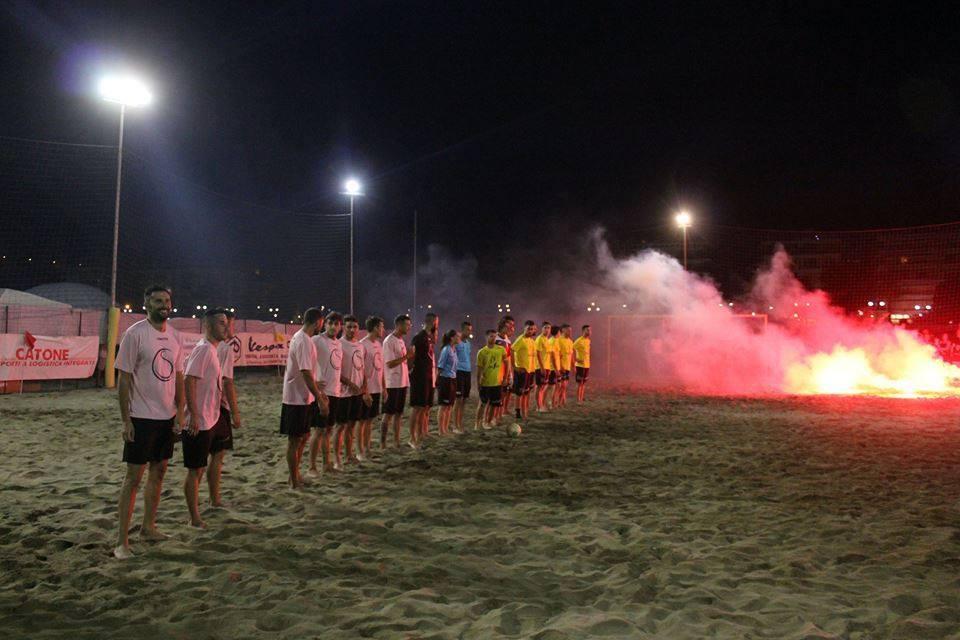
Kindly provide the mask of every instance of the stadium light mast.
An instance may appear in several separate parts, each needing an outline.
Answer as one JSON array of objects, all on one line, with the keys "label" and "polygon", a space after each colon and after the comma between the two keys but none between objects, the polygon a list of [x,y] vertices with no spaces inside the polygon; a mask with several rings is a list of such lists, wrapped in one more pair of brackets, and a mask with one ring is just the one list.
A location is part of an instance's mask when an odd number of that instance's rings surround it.
[{"label": "stadium light mast", "polygon": [[115,201],[115,217],[114,221],[111,276],[111,307],[116,307],[116,292],[121,186],[124,124],[126,107],[140,107],[149,105],[152,101],[152,95],[146,85],[136,78],[129,76],[107,76],[102,79],[99,86],[100,95],[104,101],[120,104],[120,115],[117,170]]},{"label": "stadium light mast", "polygon": [[688,264],[688,251],[687,230],[692,224],[692,218],[688,211],[682,210],[676,214],[675,219],[677,225],[681,228],[683,237],[683,264],[684,270],[687,270]]},{"label": "stadium light mast", "polygon": [[349,196],[350,238],[350,243],[349,260],[350,264],[349,273],[349,303],[350,315],[354,314],[354,199],[363,195],[361,182],[354,178],[349,178],[344,183],[344,188],[343,195]]}]

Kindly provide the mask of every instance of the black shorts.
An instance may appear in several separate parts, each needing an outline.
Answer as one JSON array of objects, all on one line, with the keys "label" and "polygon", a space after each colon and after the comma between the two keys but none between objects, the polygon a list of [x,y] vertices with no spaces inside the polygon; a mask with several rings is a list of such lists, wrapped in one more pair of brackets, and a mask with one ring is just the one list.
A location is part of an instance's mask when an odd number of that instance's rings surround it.
[{"label": "black shorts", "polygon": [[410,405],[416,407],[429,407],[433,405],[434,389],[431,378],[423,379],[415,376],[411,378],[410,391]]},{"label": "black shorts", "polygon": [[567,381],[568,381],[570,377],[570,373],[569,370],[560,370],[558,373],[558,382]]},{"label": "black shorts", "polygon": [[548,373],[547,385],[555,385],[557,381],[557,370],[550,370]]},{"label": "black shorts", "polygon": [[481,403],[485,404],[489,404],[496,407],[501,405],[502,401],[502,387],[499,385],[490,387],[482,386],[479,389],[479,395]]},{"label": "black shorts", "polygon": [[437,400],[439,405],[452,405],[456,399],[458,382],[456,378],[446,377],[440,376],[437,381]]},{"label": "black shorts", "polygon": [[456,394],[458,398],[466,399],[470,398],[472,377],[470,371],[457,371],[456,383],[457,382]]},{"label": "black shorts", "polygon": [[282,404],[280,427],[280,433],[292,438],[308,435],[313,416],[313,406],[315,409],[315,402],[308,405],[294,405]]},{"label": "black shorts", "polygon": [[379,393],[373,393],[371,394],[372,401],[369,407],[363,402],[361,397],[361,420],[371,420],[375,418],[380,414],[381,394]]},{"label": "black shorts", "polygon": [[575,378],[577,382],[586,382],[588,378],[589,374],[589,367],[584,367],[576,366]]},{"label": "black shorts", "polygon": [[213,434],[210,446],[210,453],[213,454],[221,451],[233,449],[233,435],[231,421],[231,415],[229,410],[221,406],[219,419],[212,429]]},{"label": "black shorts", "polygon": [[545,370],[538,369],[535,376],[536,386],[545,386],[548,384],[549,376],[550,372]]},{"label": "black shorts", "polygon": [[360,394],[355,396],[343,397],[338,398],[336,403],[337,409],[335,416],[336,424],[342,425],[359,420],[361,416],[362,397]]},{"label": "black shorts", "polygon": [[182,433],[182,444],[184,463],[185,467],[189,469],[201,469],[207,466],[212,441],[214,436],[212,428],[208,430],[199,431],[196,436],[192,436],[185,429]]},{"label": "black shorts", "polygon": [[522,370],[514,370],[513,393],[519,396],[526,394],[529,390],[529,381],[531,377],[530,371]]},{"label": "black shorts", "polygon": [[406,386],[401,388],[388,388],[386,398],[384,405],[383,412],[388,415],[402,415],[406,402],[407,390]]},{"label": "black shorts", "polygon": [[167,460],[172,457],[173,453],[175,440],[173,430],[175,416],[165,420],[131,418],[134,429],[134,442],[125,442],[122,457],[123,462],[138,465]]},{"label": "black shorts", "polygon": [[312,413],[311,424],[312,428],[324,429],[329,428],[334,426],[336,417],[337,405],[338,398],[334,396],[327,396],[328,402],[328,411],[326,415],[322,414],[315,403]]}]

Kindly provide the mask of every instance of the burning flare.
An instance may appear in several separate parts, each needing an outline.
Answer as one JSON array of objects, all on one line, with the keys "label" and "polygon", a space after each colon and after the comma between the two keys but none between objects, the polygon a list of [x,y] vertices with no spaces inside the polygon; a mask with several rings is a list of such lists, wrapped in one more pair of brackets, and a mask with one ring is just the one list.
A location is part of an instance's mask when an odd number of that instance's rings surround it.
[{"label": "burning flare", "polygon": [[[741,395],[779,393],[802,394],[863,394],[911,397],[934,395],[960,396],[960,368],[943,361],[932,346],[921,341],[915,334],[885,322],[865,324],[862,319],[849,317],[839,308],[832,305],[825,291],[807,291],[792,273],[789,256],[781,248],[773,255],[770,265],[758,273],[748,296],[737,303],[736,313],[709,278],[685,271],[673,258],[650,250],[624,260],[614,259],[602,239],[598,237],[598,259],[611,292],[606,304],[627,302],[634,316],[617,320],[613,338],[619,337],[611,365],[628,380],[644,386],[681,388],[693,393]],[[767,316],[766,327],[744,321],[743,315]],[[653,317],[669,321],[649,321]]]}]

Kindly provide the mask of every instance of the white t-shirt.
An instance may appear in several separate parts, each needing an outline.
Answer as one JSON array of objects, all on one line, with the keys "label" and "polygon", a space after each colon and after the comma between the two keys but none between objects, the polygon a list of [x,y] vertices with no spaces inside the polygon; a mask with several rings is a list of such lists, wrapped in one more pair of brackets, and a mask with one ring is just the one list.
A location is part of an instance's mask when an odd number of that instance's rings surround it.
[{"label": "white t-shirt", "polygon": [[303,379],[301,371],[308,370],[312,372],[316,370],[317,354],[316,349],[309,336],[300,329],[291,338],[284,377],[282,400],[283,404],[294,405],[308,405],[314,401],[314,397]]},{"label": "white t-shirt", "polygon": [[187,402],[187,416],[188,424],[195,422],[201,432],[211,429],[218,422],[222,397],[222,385],[220,361],[216,350],[206,338],[202,338],[196,345],[187,359],[185,367],[185,376],[196,378],[194,403],[199,413],[199,416],[192,416]]},{"label": "white t-shirt", "polygon": [[330,338],[324,332],[313,337],[312,340],[317,352],[317,368],[315,374],[318,385],[327,396],[340,397],[341,385],[340,379],[343,353],[340,341],[335,338]]},{"label": "white t-shirt", "polygon": [[372,339],[368,335],[360,341],[364,351],[364,362],[368,393],[374,394],[382,392],[383,356],[382,346],[379,341]]},{"label": "white t-shirt", "polygon": [[386,386],[388,388],[404,388],[409,386],[409,377],[408,364],[405,359],[398,365],[392,368],[385,365],[386,363],[402,357],[406,359],[407,353],[407,347],[402,337],[398,337],[394,333],[390,333],[384,340],[382,346]]},{"label": "white t-shirt", "polygon": [[[340,340],[343,352],[342,371],[342,376],[352,382],[360,388],[363,384],[365,368],[364,361],[364,351],[363,347],[359,341],[352,342],[343,337]],[[342,397],[346,397],[353,394],[349,388],[345,386],[342,390]]]},{"label": "white t-shirt", "polygon": [[145,319],[132,324],[124,334],[120,344],[116,365],[118,369],[131,375],[130,410],[131,417],[146,419],[166,420],[176,416],[176,373],[183,373],[183,356],[178,334],[168,323],[163,331],[158,331]]},{"label": "white t-shirt", "polygon": [[[239,338],[235,336],[234,338],[220,342],[217,347],[217,355],[219,360],[221,371],[221,378],[234,379],[234,365],[235,355],[239,354],[240,343]],[[229,410],[229,404],[224,393],[221,404],[224,408]]]}]

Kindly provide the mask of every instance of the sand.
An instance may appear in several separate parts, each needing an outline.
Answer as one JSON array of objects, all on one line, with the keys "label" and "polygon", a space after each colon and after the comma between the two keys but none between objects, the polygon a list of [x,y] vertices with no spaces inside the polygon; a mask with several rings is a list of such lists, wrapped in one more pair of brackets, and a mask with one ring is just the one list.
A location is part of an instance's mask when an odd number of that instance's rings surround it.
[{"label": "sand", "polygon": [[238,381],[247,427],[239,433],[224,475],[226,510],[205,509],[206,531],[188,529],[181,488],[184,473],[179,447],[167,477],[158,523],[173,538],[158,544],[134,543],[135,558],[122,562],[110,558],[121,469],[119,426],[113,393],[90,390],[0,398],[0,487],[0,627],[4,638],[359,638],[866,638],[960,638],[960,429],[957,402],[860,399],[731,399],[607,391],[589,405],[531,420],[517,440],[498,430],[430,440],[420,451],[396,451],[342,474],[325,477],[303,495],[284,489],[283,439],[276,435],[280,383],[266,375]]}]

